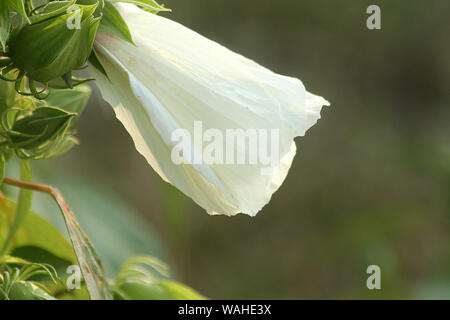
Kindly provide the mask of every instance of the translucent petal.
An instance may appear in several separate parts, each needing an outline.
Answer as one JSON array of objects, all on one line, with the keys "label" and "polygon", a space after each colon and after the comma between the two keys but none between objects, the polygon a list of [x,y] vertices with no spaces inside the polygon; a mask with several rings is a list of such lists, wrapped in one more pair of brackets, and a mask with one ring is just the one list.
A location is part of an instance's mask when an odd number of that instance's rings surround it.
[{"label": "translucent petal", "polygon": [[[285,179],[296,152],[294,137],[303,135],[320,117],[321,106],[329,104],[326,100],[306,91],[300,80],[276,74],[252,61],[166,18],[145,12],[132,5],[122,4],[118,7],[131,30],[135,46],[109,35],[98,33],[96,40],[96,51],[109,77],[110,81],[94,70],[98,85],[104,97],[113,107],[117,116],[133,138],[137,149],[164,180],[174,185],[211,213],[234,215],[240,212],[254,216],[266,204]],[[172,133],[179,128],[187,129],[193,138],[195,121],[201,121],[204,130],[217,129],[224,133],[229,129],[279,130],[279,166],[270,174],[262,174],[262,164],[187,164],[175,165],[171,159],[171,152],[176,143],[171,140]],[[188,143],[193,153],[202,151],[202,147],[194,138]],[[250,151],[244,150],[247,160]]]}]

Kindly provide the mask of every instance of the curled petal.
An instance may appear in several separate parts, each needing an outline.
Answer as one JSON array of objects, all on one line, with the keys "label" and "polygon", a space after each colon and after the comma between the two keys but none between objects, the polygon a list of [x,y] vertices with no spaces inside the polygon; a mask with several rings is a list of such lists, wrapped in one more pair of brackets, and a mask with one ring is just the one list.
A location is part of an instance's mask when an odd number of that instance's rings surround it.
[{"label": "curled petal", "polygon": [[[306,91],[299,79],[279,75],[171,20],[143,11],[132,5],[121,4],[118,8],[129,26],[136,46],[109,35],[97,33],[95,49],[99,59],[108,75],[109,80],[96,70],[92,68],[103,96],[113,107],[117,116],[133,138],[137,149],[164,180],[177,187],[210,213],[233,215],[241,212],[254,216],[266,204],[285,179],[296,152],[294,137],[303,135],[320,117],[320,111],[323,105],[328,105],[327,101]],[[204,133],[209,129],[219,130],[225,138],[227,130],[251,130],[277,133],[275,142],[271,143],[275,147],[277,163],[266,171],[267,163],[220,163],[200,162],[175,164],[171,156],[177,143],[171,139],[178,128],[190,133],[191,140],[185,141],[185,146],[195,157],[204,155],[203,143],[195,138],[199,122]],[[226,140],[225,146],[230,147],[237,158],[249,159],[252,151],[248,148],[241,150]]]}]

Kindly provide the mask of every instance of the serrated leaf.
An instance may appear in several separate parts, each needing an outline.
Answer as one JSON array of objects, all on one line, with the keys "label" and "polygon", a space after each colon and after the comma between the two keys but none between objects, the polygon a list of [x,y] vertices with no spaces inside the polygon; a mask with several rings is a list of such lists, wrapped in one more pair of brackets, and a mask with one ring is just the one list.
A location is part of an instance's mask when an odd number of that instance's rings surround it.
[{"label": "serrated leaf", "polygon": [[103,16],[98,30],[104,33],[111,34],[120,38],[121,39],[131,43],[134,45],[134,43],[128,26],[116,8],[110,3],[106,2],[103,12]]}]

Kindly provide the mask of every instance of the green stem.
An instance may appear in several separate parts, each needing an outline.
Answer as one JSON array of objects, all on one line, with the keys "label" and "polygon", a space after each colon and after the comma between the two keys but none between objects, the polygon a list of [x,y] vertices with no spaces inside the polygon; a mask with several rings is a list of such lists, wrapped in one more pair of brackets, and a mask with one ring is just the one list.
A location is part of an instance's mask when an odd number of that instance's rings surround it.
[{"label": "green stem", "polygon": [[[28,213],[31,207],[32,199],[32,190],[23,188],[21,188],[18,199],[17,207],[15,216],[7,237],[5,242],[0,250],[0,257],[5,254],[13,239],[16,233],[19,229]],[[28,161],[24,160],[20,160],[21,176],[21,181],[31,182],[32,178],[30,166]]]}]

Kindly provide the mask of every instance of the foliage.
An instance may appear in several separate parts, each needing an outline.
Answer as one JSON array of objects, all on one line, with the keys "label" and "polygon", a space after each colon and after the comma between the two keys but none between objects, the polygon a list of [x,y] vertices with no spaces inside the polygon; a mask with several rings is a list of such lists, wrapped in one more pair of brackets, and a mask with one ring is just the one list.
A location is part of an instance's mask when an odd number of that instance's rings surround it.
[{"label": "foliage", "polygon": [[[114,35],[126,41],[133,42],[127,25],[113,5],[115,0],[9,0],[0,2],[0,184],[20,187],[17,204],[0,193],[0,299],[12,300],[97,299],[130,299],[134,298],[165,299],[199,299],[204,298],[192,290],[168,278],[167,267],[151,256],[140,256],[126,262],[114,280],[107,281],[99,255],[59,191],[50,186],[33,183],[29,160],[47,159],[64,154],[77,144],[75,124],[82,113],[91,94],[90,88],[83,83],[93,80],[89,78],[78,78],[74,74],[85,67],[88,61],[96,68],[104,70],[96,59],[93,47],[97,30]],[[45,193],[55,201],[62,214],[69,240],[48,221],[31,211],[33,196],[36,192]],[[19,181],[5,176],[5,163],[19,158],[21,176]],[[152,0],[134,0],[129,2],[155,13],[168,10]],[[78,266],[80,271],[80,285],[74,289],[66,286],[72,279],[69,270]],[[154,268],[154,274],[144,268]]]},{"label": "foliage", "polygon": [[[21,225],[5,255],[0,260],[0,299],[42,300],[61,299],[86,298],[86,288],[84,284],[80,289],[71,291],[67,289],[65,284],[68,277],[66,271],[69,266],[76,264],[77,259],[72,246],[62,234],[51,224],[33,212],[29,212]],[[116,277],[110,284],[115,299],[204,299],[204,297],[187,287],[169,278],[168,266],[156,258],[149,256],[137,256],[124,263]],[[9,228],[9,221],[13,221],[17,204],[3,197],[0,202],[0,244],[5,241]]]}]

